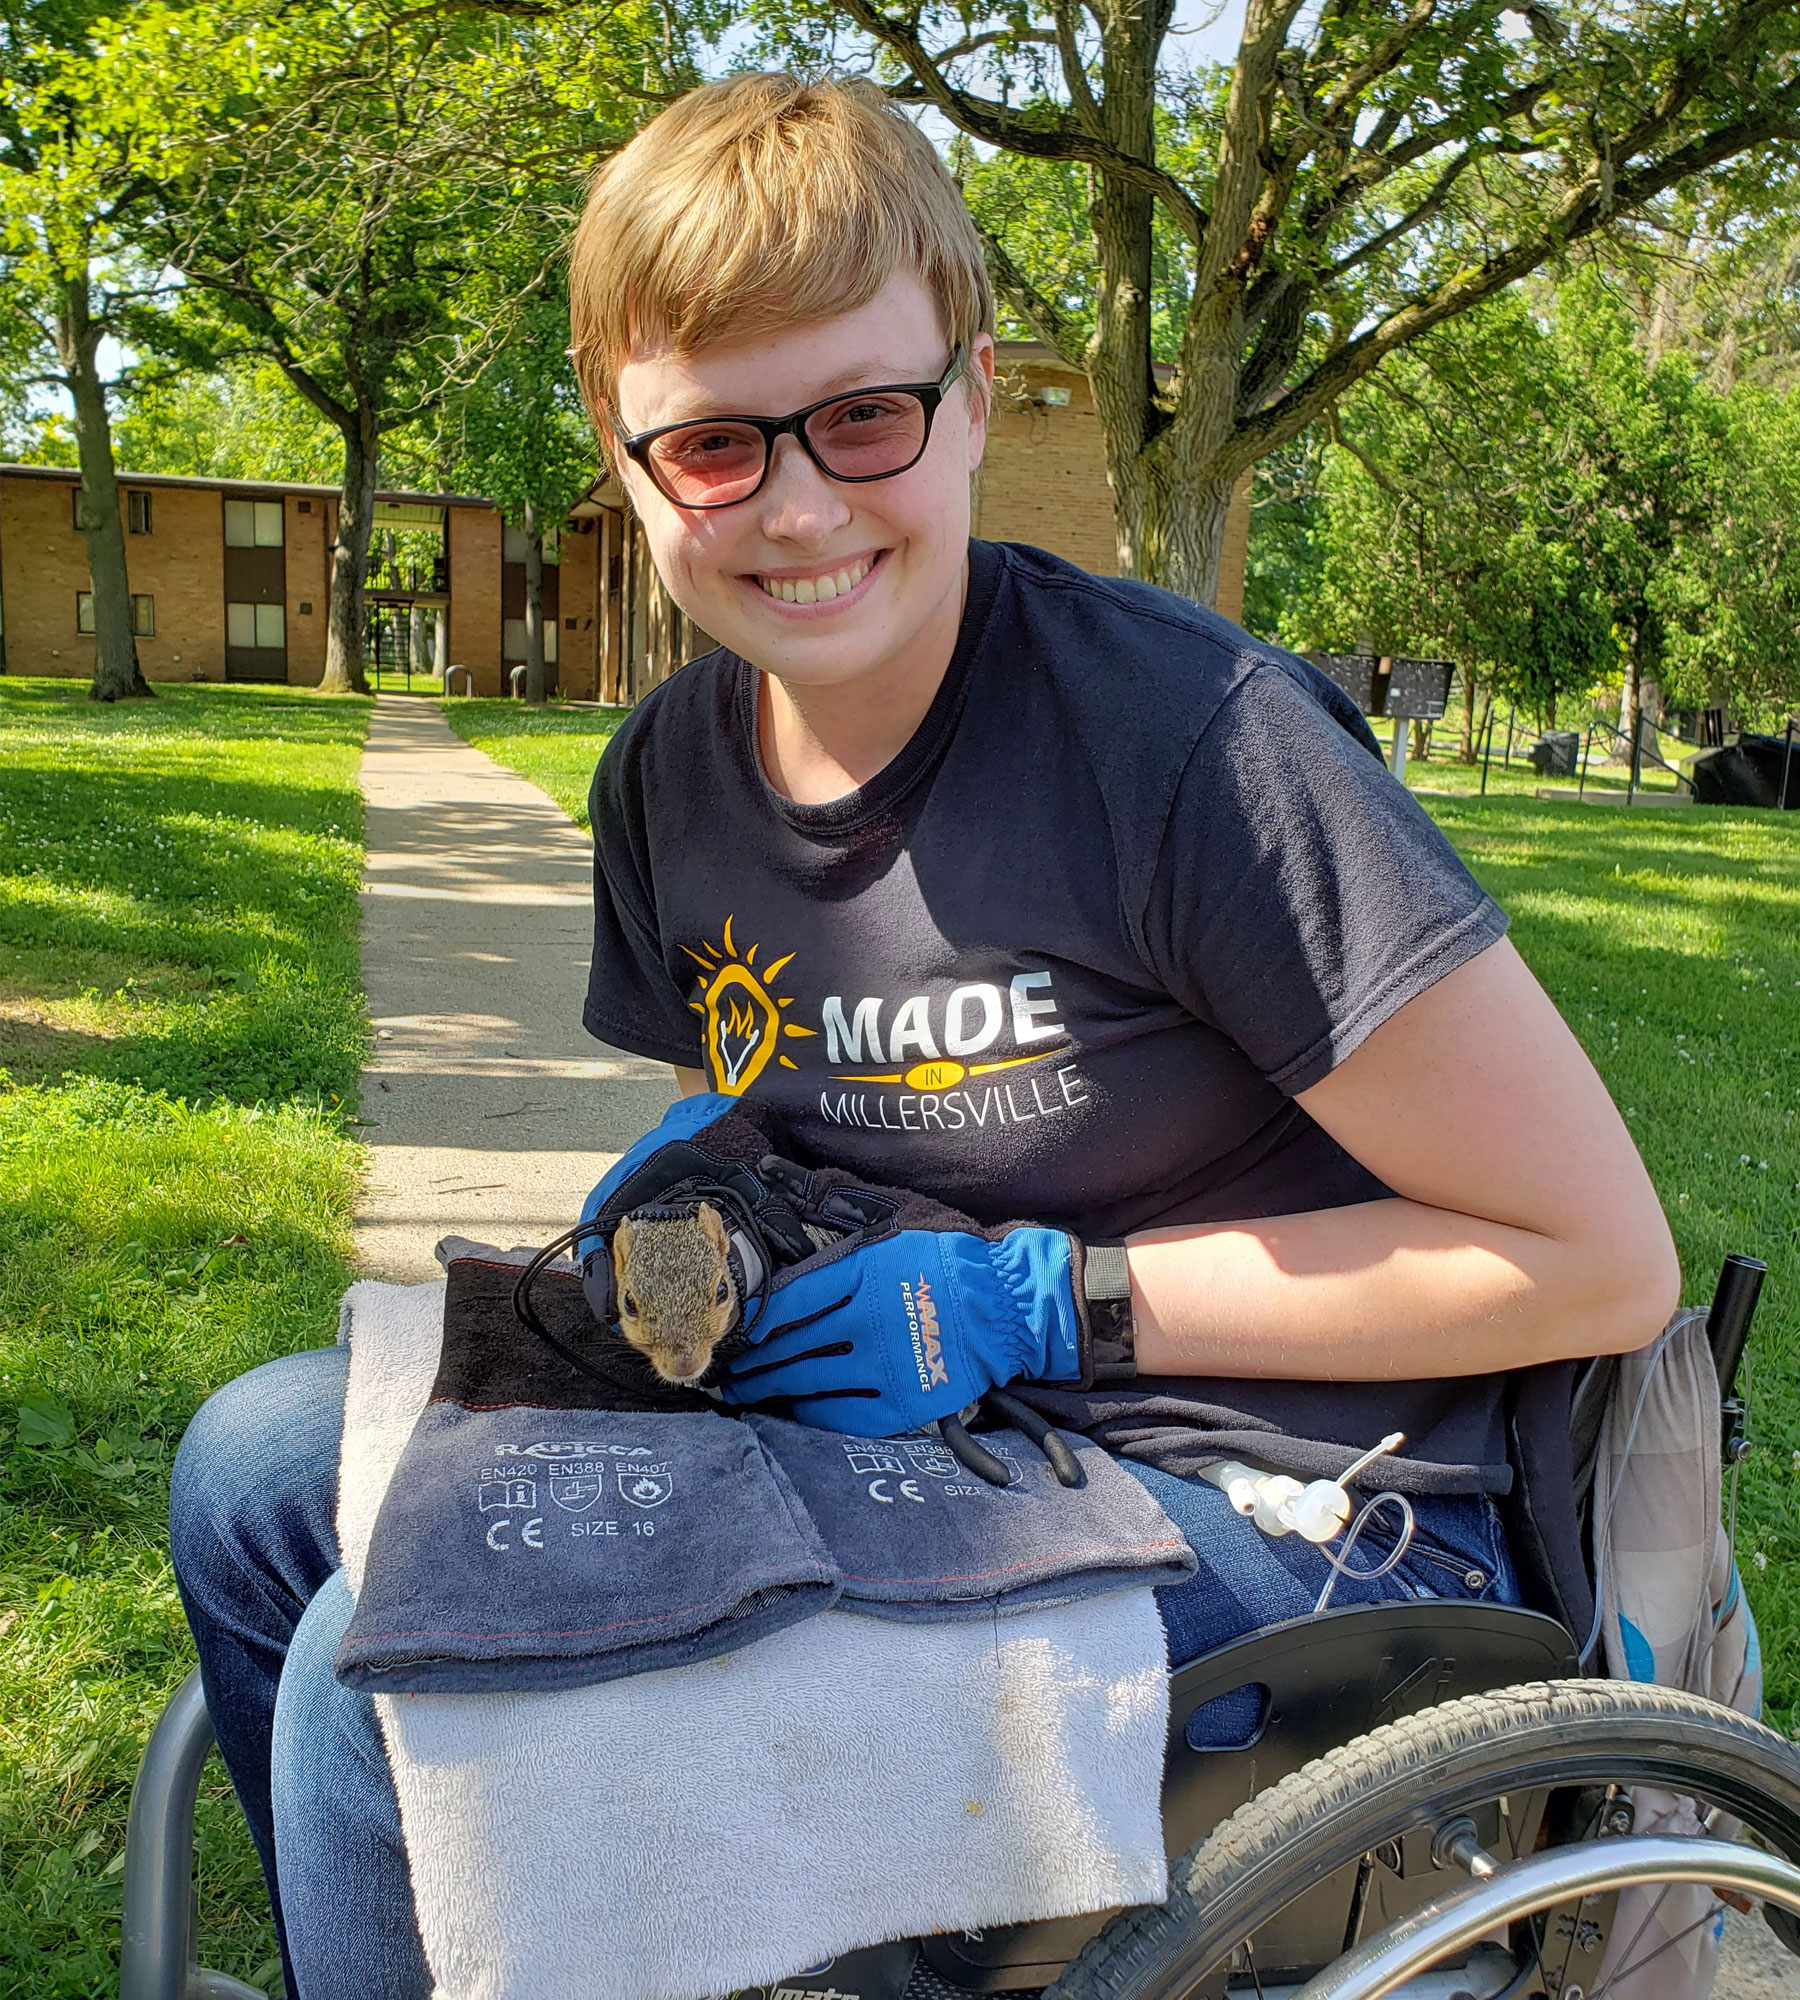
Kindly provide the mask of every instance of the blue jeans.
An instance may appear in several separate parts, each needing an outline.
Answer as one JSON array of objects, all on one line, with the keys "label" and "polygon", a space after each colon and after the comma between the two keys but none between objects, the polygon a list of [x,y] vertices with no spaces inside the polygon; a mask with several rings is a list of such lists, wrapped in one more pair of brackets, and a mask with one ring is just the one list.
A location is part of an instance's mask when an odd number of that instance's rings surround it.
[{"label": "blue jeans", "polygon": [[[177,1454],[171,1503],[171,1540],[178,1583],[198,1648],[209,1714],[269,1882],[291,2000],[426,2000],[432,1988],[416,1921],[395,1791],[370,1696],[338,1685],[331,1664],[352,1610],[335,1539],[337,1465],[348,1354],[328,1348],[279,1359],[225,1386],[196,1415]],[[1329,1568],[1319,1551],[1291,1536],[1272,1542],[1234,1512],[1214,1487],[1125,1462],[1188,1537],[1201,1561],[1196,1576],[1157,1591],[1174,1667],[1260,1627],[1310,1613]],[[1516,1604],[1520,1600],[1496,1512],[1487,1500],[1454,1498],[1415,1502],[1420,1531],[1406,1558],[1378,1584],[1339,1581],[1334,1604],[1452,1595]],[[1371,1525],[1352,1555],[1353,1568],[1371,1565],[1393,1545]],[[1219,1713],[1217,1741],[1230,1742],[1234,1717]]]}]

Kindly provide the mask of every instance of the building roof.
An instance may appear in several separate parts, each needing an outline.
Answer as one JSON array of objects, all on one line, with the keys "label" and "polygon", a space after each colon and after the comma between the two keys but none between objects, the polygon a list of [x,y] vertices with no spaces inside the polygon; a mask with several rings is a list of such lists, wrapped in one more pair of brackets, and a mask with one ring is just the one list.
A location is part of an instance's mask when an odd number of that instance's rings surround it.
[{"label": "building roof", "polygon": [[[120,469],[115,476],[119,484],[137,487],[198,489],[245,497],[287,495],[332,499],[340,496],[340,486],[276,480],[250,480],[138,473]],[[481,496],[382,489],[375,494],[377,503],[390,503],[496,509],[499,503]],[[0,476],[79,482],[80,474],[77,468],[33,465],[0,462]]]}]

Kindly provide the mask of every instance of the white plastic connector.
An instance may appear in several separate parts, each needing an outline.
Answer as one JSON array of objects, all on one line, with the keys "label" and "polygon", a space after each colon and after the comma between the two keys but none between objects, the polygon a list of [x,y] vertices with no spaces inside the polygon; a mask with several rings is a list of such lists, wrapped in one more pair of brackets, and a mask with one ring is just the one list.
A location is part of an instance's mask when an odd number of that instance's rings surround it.
[{"label": "white plastic connector", "polygon": [[1392,1433],[1348,1468],[1339,1481],[1317,1480],[1304,1484],[1286,1475],[1262,1472],[1235,1461],[1222,1461],[1202,1469],[1201,1476],[1224,1492],[1236,1512],[1254,1520],[1258,1529],[1274,1538],[1295,1532],[1311,1543],[1326,1544],[1344,1531],[1353,1510],[1347,1487],[1370,1463],[1404,1443],[1404,1433]]}]

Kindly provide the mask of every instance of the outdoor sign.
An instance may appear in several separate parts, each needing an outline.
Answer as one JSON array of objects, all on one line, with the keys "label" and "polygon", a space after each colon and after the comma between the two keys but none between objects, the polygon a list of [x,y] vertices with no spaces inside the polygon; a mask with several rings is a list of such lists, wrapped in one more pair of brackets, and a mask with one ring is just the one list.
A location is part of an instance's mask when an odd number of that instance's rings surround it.
[{"label": "outdoor sign", "polygon": [[1378,713],[1405,720],[1435,720],[1445,715],[1453,669],[1452,661],[1437,659],[1424,659],[1395,656],[1383,664],[1387,666],[1385,703]]}]

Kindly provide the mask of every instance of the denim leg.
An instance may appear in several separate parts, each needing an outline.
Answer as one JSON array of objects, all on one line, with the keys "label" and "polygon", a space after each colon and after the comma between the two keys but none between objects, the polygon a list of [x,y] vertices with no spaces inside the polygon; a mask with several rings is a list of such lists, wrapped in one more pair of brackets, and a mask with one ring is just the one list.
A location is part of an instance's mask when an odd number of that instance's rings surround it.
[{"label": "denim leg", "polygon": [[173,1470],[170,1510],[171,1548],[178,1586],[200,1658],[203,1686],[216,1737],[261,1860],[293,1991],[275,1869],[269,1766],[277,1688],[288,1646],[307,1603],[339,1563],[335,1527],[339,1450],[349,1353],[332,1347],[282,1357],[226,1384],[204,1405],[186,1429]]},{"label": "denim leg", "polygon": [[[1201,1563],[1195,1576],[1155,1592],[1168,1634],[1172,1668],[1225,1645],[1247,1633],[1311,1613],[1331,1569],[1323,1551],[1297,1535],[1269,1537],[1231,1507],[1224,1494],[1205,1480],[1183,1478],[1123,1458],[1119,1462],[1145,1485],[1187,1537]],[[1394,1547],[1397,1510],[1390,1505],[1372,1517],[1349,1556],[1350,1571],[1334,1587],[1330,1607],[1442,1597],[1516,1605],[1522,1600],[1497,1509],[1484,1495],[1414,1497],[1415,1534],[1406,1556],[1383,1578],[1365,1581],[1356,1573],[1376,1567]]]},{"label": "denim leg", "polygon": [[293,1634],[273,1720],[272,1786],[277,1864],[289,1927],[295,2000],[428,2000],[433,1988],[418,1929],[394,1783],[371,1696],[342,1687],[333,1677],[332,1662],[354,1606],[341,1570],[320,1587]]}]

